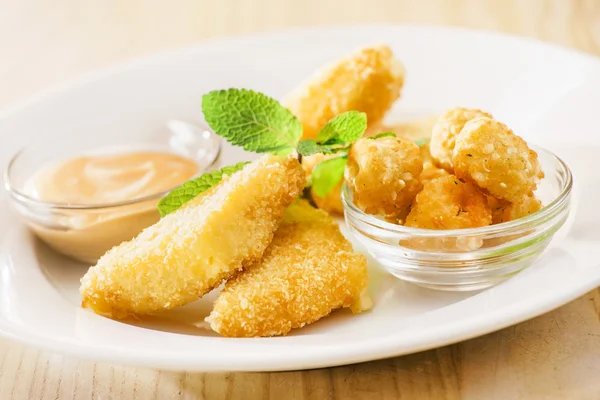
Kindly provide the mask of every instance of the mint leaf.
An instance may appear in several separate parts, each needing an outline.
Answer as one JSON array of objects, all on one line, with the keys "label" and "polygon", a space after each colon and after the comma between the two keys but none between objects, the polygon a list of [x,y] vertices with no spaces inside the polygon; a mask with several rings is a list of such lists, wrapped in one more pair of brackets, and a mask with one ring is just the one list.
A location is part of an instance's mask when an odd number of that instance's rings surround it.
[{"label": "mint leaf", "polygon": [[222,169],[206,173],[199,177],[186,182],[179,187],[173,190],[160,200],[157,207],[161,216],[162,217],[178,209],[183,205],[197,196],[220,182],[224,176],[230,175],[242,169],[246,165],[250,162],[241,162],[234,165],[223,167]]},{"label": "mint leaf", "polygon": [[367,119],[366,114],[356,111],[349,111],[338,115],[329,121],[321,130],[318,134],[317,139],[320,144],[341,144],[352,143],[361,137],[364,133],[367,127]]},{"label": "mint leaf", "polygon": [[350,146],[336,146],[322,145],[318,143],[312,139],[306,139],[299,142],[297,150],[302,156],[310,156],[316,154],[331,154],[350,150]]},{"label": "mint leaf", "polygon": [[328,159],[321,162],[314,167],[311,177],[311,183],[315,194],[320,197],[324,197],[342,180],[347,160],[346,156],[339,157]]},{"label": "mint leaf", "polygon": [[306,139],[302,140],[298,143],[297,150],[302,156],[309,156],[320,153],[326,154],[330,154],[330,146],[322,146],[318,144],[315,140],[311,139]]},{"label": "mint leaf", "polygon": [[383,133],[379,133],[368,138],[371,139],[375,140],[377,139],[387,137],[394,137],[398,136],[394,133],[392,132],[387,132]]},{"label": "mint leaf", "polygon": [[424,145],[428,143],[430,139],[428,138],[424,138],[422,139],[417,140],[414,142],[417,146],[421,146]]},{"label": "mint leaf", "polygon": [[215,132],[234,145],[242,146],[245,150],[258,153],[269,153],[279,155],[288,154],[294,150],[302,134],[302,125],[294,115],[277,101],[261,93],[245,89],[228,89],[209,92],[202,97],[202,109],[206,121]]}]

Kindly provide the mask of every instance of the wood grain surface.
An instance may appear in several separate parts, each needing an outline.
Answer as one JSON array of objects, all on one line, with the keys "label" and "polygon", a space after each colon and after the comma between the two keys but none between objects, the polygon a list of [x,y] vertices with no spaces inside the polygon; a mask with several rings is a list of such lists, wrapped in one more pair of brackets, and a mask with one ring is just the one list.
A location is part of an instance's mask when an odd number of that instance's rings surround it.
[{"label": "wood grain surface", "polygon": [[[550,313],[498,332],[447,347],[398,358],[350,366],[301,372],[213,374],[174,373],[82,361],[36,350],[0,339],[0,399],[256,399],[569,399],[600,399],[600,290],[596,290]],[[212,37],[300,26],[365,22],[418,22],[490,29],[534,37],[600,54],[600,0],[452,0],[442,1],[392,0],[178,0],[0,0],[0,108],[8,107],[36,92],[93,69],[118,61]]]}]

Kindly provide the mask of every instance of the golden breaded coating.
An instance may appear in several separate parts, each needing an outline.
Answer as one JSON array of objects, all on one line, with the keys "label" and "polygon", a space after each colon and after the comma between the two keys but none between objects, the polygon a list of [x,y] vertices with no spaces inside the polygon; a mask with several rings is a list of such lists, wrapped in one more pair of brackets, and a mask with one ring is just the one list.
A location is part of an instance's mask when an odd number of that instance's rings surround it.
[{"label": "golden breaded coating", "polygon": [[499,200],[491,196],[487,196],[488,203],[492,212],[492,223],[495,224],[506,222],[521,218],[539,211],[542,207],[541,201],[535,197],[534,193],[529,193],[517,202],[513,203],[503,200]]},{"label": "golden breaded coating", "polygon": [[292,157],[264,156],[229,177],[203,195],[199,196],[143,231],[135,238],[112,249],[99,260],[96,266],[90,268],[81,281],[82,306],[112,318],[124,318],[130,315],[152,314],[160,310],[169,309],[194,301],[248,264],[259,259],[270,242],[284,214],[284,210],[303,189],[305,180],[304,173],[298,161]]},{"label": "golden breaded coating", "polygon": [[421,157],[423,163],[429,163],[433,164],[435,161],[431,155],[429,141],[427,141],[427,142],[419,144],[420,153],[420,157]]},{"label": "golden breaded coating", "polygon": [[450,175],[446,170],[437,166],[433,158],[430,153],[430,149],[429,142],[427,142],[420,145],[419,144],[421,159],[423,163],[423,170],[419,178],[422,184],[438,178]]},{"label": "golden breaded coating", "polygon": [[439,178],[426,183],[413,202],[411,210],[406,219],[405,226],[428,229],[458,229],[479,227],[492,224],[492,215],[485,196],[473,183],[463,182],[453,175],[448,176]]},{"label": "golden breaded coating", "polygon": [[403,85],[405,72],[403,65],[393,57],[392,51],[386,46],[381,45],[361,49],[342,59],[318,71],[310,78],[290,93],[283,103],[303,124],[303,138],[315,138],[322,127],[334,117],[341,113],[354,110],[366,113],[369,124],[374,124],[381,120],[397,98]]},{"label": "golden breaded coating", "polygon": [[355,313],[370,308],[371,303],[367,293],[368,277],[365,256],[353,252],[350,244],[342,235],[337,224],[326,212],[314,208],[305,201],[296,201],[287,209],[285,218],[275,235],[262,260],[249,267],[242,273],[228,281],[216,301],[212,312],[207,319],[213,330],[225,336],[238,337],[251,337],[285,335],[291,330],[319,320],[338,308],[349,307]]},{"label": "golden breaded coating", "polygon": [[406,216],[411,203],[422,186],[419,179],[423,166],[420,156],[420,149],[415,143],[409,140],[396,137],[383,137],[378,139],[363,138],[354,143],[348,155],[348,161],[345,172],[345,181],[353,192],[354,204],[366,213],[383,216],[389,219],[397,219]]},{"label": "golden breaded coating", "polygon": [[431,137],[430,150],[433,157],[439,166],[449,171],[453,171],[452,160],[453,152],[455,145],[456,136],[460,133],[466,123],[472,119],[479,117],[484,117],[493,118],[490,114],[480,110],[469,108],[457,107],[449,110],[441,116],[433,128]]},{"label": "golden breaded coating", "polygon": [[423,185],[428,182],[434,180],[438,178],[445,177],[451,175],[445,169],[437,167],[434,163],[430,162],[423,162],[423,170],[420,176],[420,180]]},{"label": "golden breaded coating", "polygon": [[480,117],[467,122],[456,140],[453,158],[454,174],[460,178],[474,182],[480,187],[496,198],[516,202],[535,190],[539,181],[544,177],[536,152],[531,150],[523,139],[516,135],[504,124],[489,118]]},{"label": "golden breaded coating", "polygon": [[[313,200],[317,207],[326,211],[329,213],[334,214],[343,215],[343,207],[341,199],[341,190],[343,181],[339,181],[341,182],[335,187],[324,197],[319,197],[311,188],[311,195]],[[316,155],[308,156],[302,158],[302,165],[306,173],[307,180],[309,179],[315,166],[322,161],[332,157],[337,157],[335,155],[314,154]]]}]

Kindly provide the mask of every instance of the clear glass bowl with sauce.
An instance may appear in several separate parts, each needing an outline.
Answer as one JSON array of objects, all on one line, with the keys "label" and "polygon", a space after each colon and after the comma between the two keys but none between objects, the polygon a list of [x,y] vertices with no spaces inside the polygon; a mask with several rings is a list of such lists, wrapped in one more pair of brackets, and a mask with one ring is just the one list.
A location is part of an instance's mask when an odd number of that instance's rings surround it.
[{"label": "clear glass bowl with sauce", "polygon": [[[132,238],[142,230],[158,221],[160,217],[156,205],[165,194],[185,181],[204,172],[214,164],[220,152],[221,139],[209,130],[201,126],[181,121],[170,121],[161,134],[150,134],[146,137],[120,138],[108,135],[104,138],[59,140],[36,144],[23,149],[12,158],[4,174],[4,181],[13,207],[21,218],[34,233],[56,251],[75,259],[91,264],[112,247]],[[107,176],[112,185],[109,190],[101,184],[94,186],[95,182],[106,183]],[[126,181],[116,182],[113,177]]]},{"label": "clear glass bowl with sauce", "polygon": [[573,182],[571,173],[567,165],[553,154],[541,148],[532,146],[539,156],[545,176],[536,193],[545,205],[541,210],[526,217],[504,223],[478,228],[446,230],[418,229],[390,223],[362,211],[353,204],[351,189],[345,184],[342,193],[346,223],[352,233],[387,271],[399,278],[431,289],[453,291],[465,291],[485,289],[505,280],[531,265],[548,245],[554,234],[566,223],[570,210]]}]

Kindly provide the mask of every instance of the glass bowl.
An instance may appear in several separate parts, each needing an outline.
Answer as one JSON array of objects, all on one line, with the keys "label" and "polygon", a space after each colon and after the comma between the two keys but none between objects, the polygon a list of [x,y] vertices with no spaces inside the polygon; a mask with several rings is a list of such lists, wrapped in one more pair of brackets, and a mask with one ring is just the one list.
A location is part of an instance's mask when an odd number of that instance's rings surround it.
[{"label": "glass bowl", "polygon": [[157,222],[160,216],[156,207],[159,200],[174,187],[161,192],[117,202],[97,204],[54,203],[42,200],[32,193],[30,180],[41,168],[55,162],[84,154],[113,154],[125,151],[153,151],[181,155],[195,162],[198,166],[197,174],[201,174],[214,164],[220,152],[221,139],[208,129],[198,125],[181,121],[169,121],[166,128],[143,135],[122,137],[108,134],[102,137],[83,136],[74,138],[58,138],[50,142],[34,144],[19,151],[11,160],[4,174],[4,182],[10,198],[12,207],[30,229],[52,248],[60,253],[77,260],[92,264],[109,249],[136,236],[143,229]]},{"label": "glass bowl", "polygon": [[371,255],[391,274],[403,280],[436,290],[457,291],[480,290],[500,283],[531,265],[547,246],[555,233],[563,226],[569,214],[573,182],[570,170],[563,161],[550,152],[535,146],[531,146],[538,154],[545,176],[535,193],[545,206],[541,210],[526,217],[504,223],[478,228],[446,230],[419,229],[390,223],[360,210],[353,203],[352,190],[345,184],[342,190],[342,202],[344,207],[346,223],[352,233],[366,248]]}]

